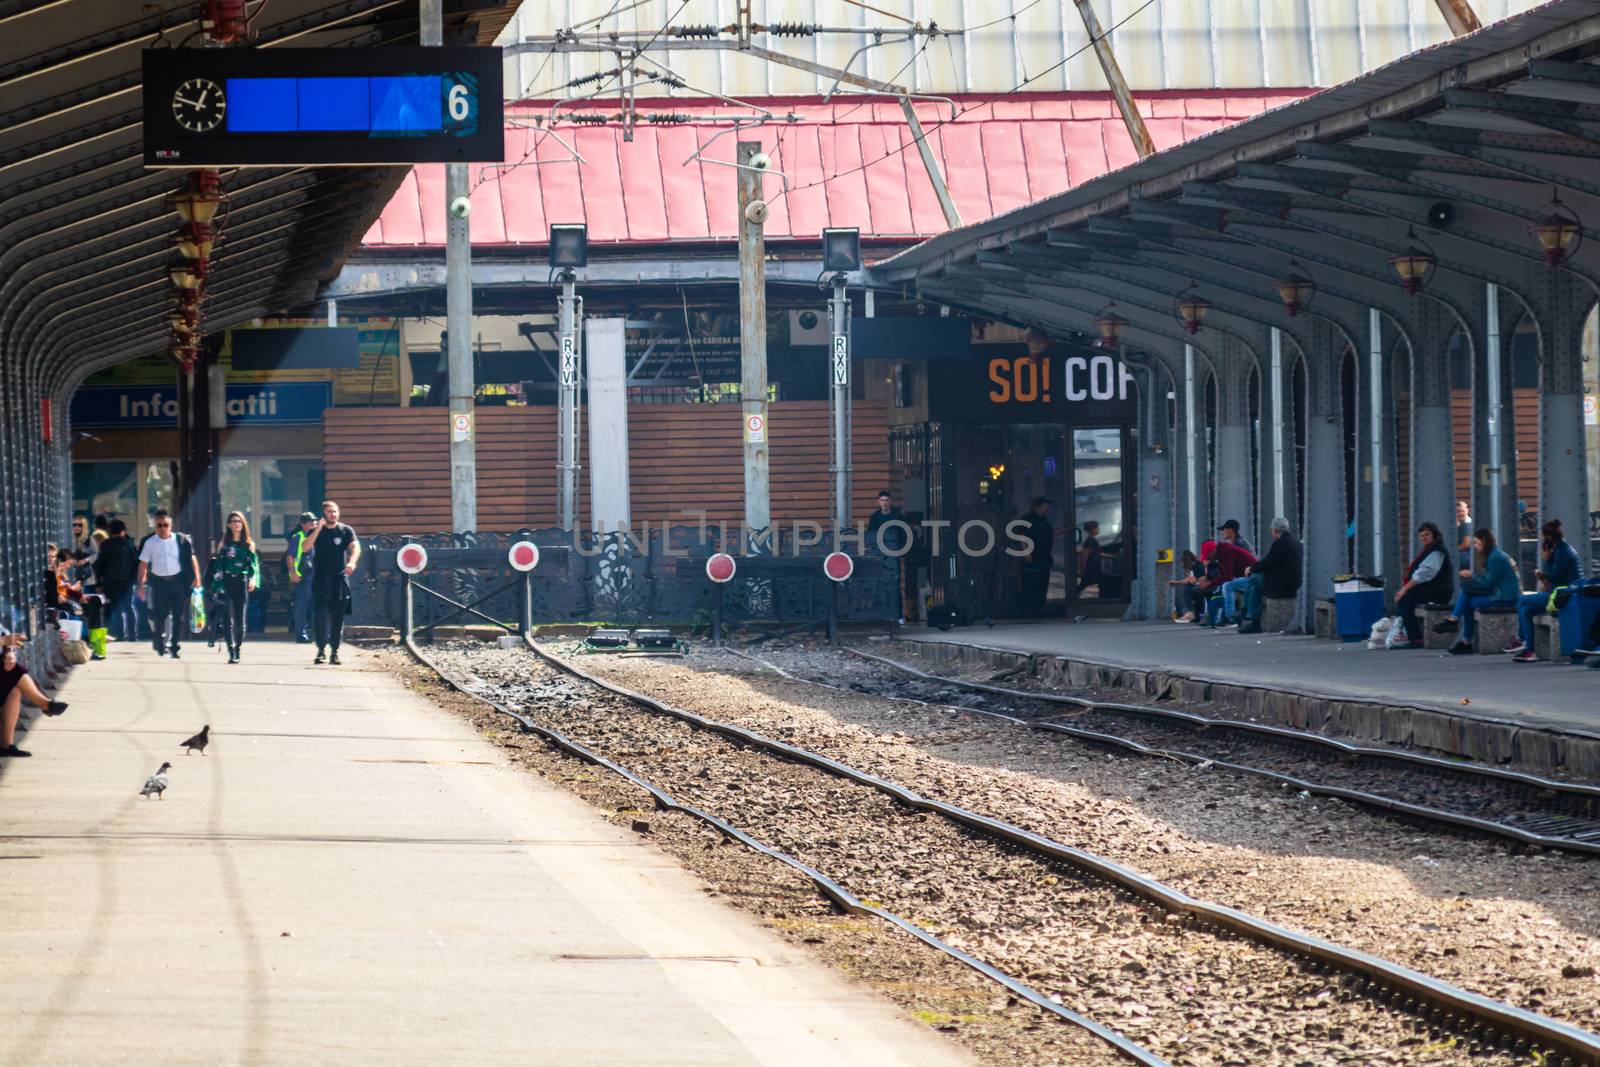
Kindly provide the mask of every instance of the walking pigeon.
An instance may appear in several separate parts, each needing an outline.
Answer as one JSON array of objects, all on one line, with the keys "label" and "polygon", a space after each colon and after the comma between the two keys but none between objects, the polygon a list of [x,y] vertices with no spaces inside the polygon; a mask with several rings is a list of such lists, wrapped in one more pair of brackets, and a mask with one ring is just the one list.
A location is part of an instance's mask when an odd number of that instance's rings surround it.
[{"label": "walking pigeon", "polygon": [[164,791],[169,784],[167,773],[171,768],[171,764],[164,761],[157,772],[148,778],[141,792],[141,796],[157,795],[159,800],[163,798]]},{"label": "walking pigeon", "polygon": [[201,731],[185,741],[181,746],[187,750],[186,755],[198,750],[203,755],[209,740],[208,734],[210,725],[204,725]]}]

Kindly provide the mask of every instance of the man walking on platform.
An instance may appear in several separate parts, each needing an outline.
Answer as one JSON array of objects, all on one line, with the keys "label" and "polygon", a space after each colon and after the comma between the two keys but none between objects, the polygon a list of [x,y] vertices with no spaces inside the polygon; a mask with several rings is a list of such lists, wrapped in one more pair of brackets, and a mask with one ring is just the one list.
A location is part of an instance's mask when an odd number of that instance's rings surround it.
[{"label": "man walking on platform", "polygon": [[313,588],[310,580],[311,544],[319,527],[318,519],[314,513],[308,511],[301,514],[299,527],[289,536],[285,562],[292,589],[291,631],[297,643],[310,643],[313,601]]},{"label": "man walking on platform", "polygon": [[340,509],[334,501],[325,501],[322,506],[323,520],[307,538],[312,555],[310,580],[312,591],[317,649],[315,663],[340,664],[339,652],[344,619],[349,607],[351,593],[349,581],[360,555],[359,541],[353,528],[340,521]]},{"label": "man walking on platform", "polygon": [[166,654],[169,646],[165,634],[169,619],[171,626],[170,651],[173,659],[178,659],[182,634],[187,621],[190,590],[200,588],[202,582],[200,569],[189,536],[173,531],[171,518],[165,510],[155,512],[155,533],[144,542],[139,554],[138,584],[141,594],[151,606],[150,619],[153,647],[158,655]]}]

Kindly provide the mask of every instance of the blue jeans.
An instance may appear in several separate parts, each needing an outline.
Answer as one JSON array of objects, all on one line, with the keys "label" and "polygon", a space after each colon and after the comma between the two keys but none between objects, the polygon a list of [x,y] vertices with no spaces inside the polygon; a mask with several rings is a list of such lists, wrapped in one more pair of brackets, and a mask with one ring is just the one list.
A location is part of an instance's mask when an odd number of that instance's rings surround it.
[{"label": "blue jeans", "polygon": [[1258,575],[1252,575],[1244,580],[1245,584],[1242,594],[1243,607],[1242,611],[1245,621],[1259,623],[1262,617],[1264,609],[1264,578]]},{"label": "blue jeans", "polygon": [[309,577],[303,577],[300,582],[293,584],[291,632],[297,640],[309,641],[312,618],[312,584]]},{"label": "blue jeans", "polygon": [[1205,623],[1212,626],[1218,626],[1222,622],[1224,597],[1221,593],[1207,597],[1205,604]]},{"label": "blue jeans", "polygon": [[1471,594],[1464,590],[1457,597],[1452,613],[1460,621],[1460,631],[1459,635],[1461,643],[1471,643],[1475,626],[1475,613],[1477,609],[1488,607],[1514,607],[1514,601],[1498,600],[1487,594]]},{"label": "blue jeans", "polygon": [[1519,634],[1526,647],[1531,649],[1534,643],[1533,624],[1533,616],[1545,613],[1548,605],[1550,594],[1534,592],[1522,594],[1518,602]]},{"label": "blue jeans", "polygon": [[1243,597],[1250,578],[1242,577],[1225,582],[1221,587],[1223,600],[1223,614],[1225,618],[1231,618],[1243,612]]}]

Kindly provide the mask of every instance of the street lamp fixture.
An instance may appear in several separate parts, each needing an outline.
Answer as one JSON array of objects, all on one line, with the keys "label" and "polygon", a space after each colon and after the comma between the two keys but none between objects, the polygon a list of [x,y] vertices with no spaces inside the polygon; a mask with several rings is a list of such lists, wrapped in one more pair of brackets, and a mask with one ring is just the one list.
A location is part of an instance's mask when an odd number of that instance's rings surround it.
[{"label": "street lamp fixture", "polygon": [[823,258],[823,268],[825,272],[848,272],[858,270],[861,265],[859,228],[825,228],[822,232]]},{"label": "street lamp fixture", "polygon": [[1283,302],[1288,316],[1294,318],[1310,304],[1316,293],[1315,281],[1302,271],[1302,267],[1296,259],[1289,262],[1289,275],[1275,283],[1275,289]]},{"label": "street lamp fixture", "polygon": [[1409,295],[1416,295],[1430,280],[1436,268],[1437,260],[1430,247],[1415,235],[1413,228],[1408,227],[1406,239],[1400,248],[1387,260],[1400,278],[1403,291]]},{"label": "street lamp fixture", "polygon": [[184,259],[199,262],[208,261],[215,243],[216,235],[212,227],[206,223],[195,222],[185,224],[174,238],[177,250]]},{"label": "street lamp fixture", "polygon": [[1573,210],[1560,200],[1559,191],[1552,189],[1552,199],[1545,205],[1542,220],[1530,226],[1530,230],[1540,246],[1547,264],[1551,266],[1557,266],[1574,256],[1583,239],[1583,230],[1580,220]]},{"label": "street lamp fixture", "polygon": [[585,224],[552,224],[550,228],[549,263],[552,268],[564,270],[586,267],[587,263],[587,230]]},{"label": "street lamp fixture", "polygon": [[1103,348],[1115,348],[1120,342],[1123,333],[1129,321],[1116,312],[1116,302],[1112,301],[1103,307],[1094,320],[1095,327],[1100,336],[1099,346]]},{"label": "street lamp fixture", "polygon": [[201,272],[197,261],[186,261],[181,263],[172,265],[168,269],[168,278],[173,288],[181,293],[193,292],[199,289],[201,284]]},{"label": "street lamp fixture", "polygon": [[1187,333],[1193,335],[1198,333],[1211,309],[1211,305],[1199,295],[1196,283],[1191,283],[1190,287],[1179,294],[1175,306],[1176,314]]}]

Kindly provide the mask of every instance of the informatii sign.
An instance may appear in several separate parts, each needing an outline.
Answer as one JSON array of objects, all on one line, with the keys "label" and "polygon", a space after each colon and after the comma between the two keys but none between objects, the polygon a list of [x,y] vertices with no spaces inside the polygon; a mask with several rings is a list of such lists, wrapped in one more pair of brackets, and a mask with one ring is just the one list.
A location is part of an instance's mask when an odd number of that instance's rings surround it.
[{"label": "informatii sign", "polygon": [[[177,425],[178,396],[174,386],[126,385],[83,386],[73,395],[70,418],[74,427],[164,427]],[[229,425],[271,424],[278,425],[321,423],[324,410],[332,404],[332,385],[326,382],[282,382],[257,384],[227,383],[225,404]]]}]

